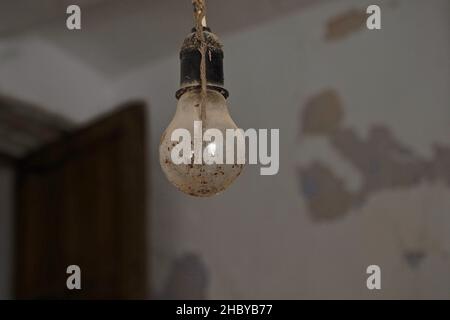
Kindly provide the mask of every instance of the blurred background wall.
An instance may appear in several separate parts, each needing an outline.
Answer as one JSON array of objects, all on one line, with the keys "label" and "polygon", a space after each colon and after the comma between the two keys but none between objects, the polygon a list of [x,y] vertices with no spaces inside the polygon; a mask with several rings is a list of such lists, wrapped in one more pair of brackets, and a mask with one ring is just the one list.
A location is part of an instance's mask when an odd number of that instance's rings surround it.
[{"label": "blurred background wall", "polygon": [[[151,180],[149,218],[149,253],[152,257],[152,277],[149,285],[156,298],[208,298],[237,299],[286,298],[450,298],[450,140],[450,41],[450,3],[445,0],[380,0],[368,1],[346,0],[301,1],[287,0],[209,1],[208,22],[225,44],[225,74],[232,117],[241,128],[280,128],[280,171],[278,175],[261,177],[257,166],[249,166],[231,188],[221,195],[210,199],[192,198],[178,192],[166,180],[159,166],[157,152],[160,135],[174,114],[179,73],[178,49],[192,25],[190,1],[144,1],[90,0],[78,1],[82,9],[82,31],[68,31],[65,26],[65,8],[70,1],[2,1],[0,9],[0,93],[29,101],[81,124],[130,98],[144,98],[150,106],[150,130]],[[382,10],[382,31],[370,31],[365,28],[364,11],[369,4],[379,4]],[[374,292],[366,289],[366,267],[377,263],[382,269],[382,291]],[[8,251],[2,247],[0,279],[8,279]],[[0,284],[0,294],[8,298],[7,284]],[[2,223],[2,239],[9,236],[7,225]],[[2,212],[7,212],[8,202],[1,201]]]}]

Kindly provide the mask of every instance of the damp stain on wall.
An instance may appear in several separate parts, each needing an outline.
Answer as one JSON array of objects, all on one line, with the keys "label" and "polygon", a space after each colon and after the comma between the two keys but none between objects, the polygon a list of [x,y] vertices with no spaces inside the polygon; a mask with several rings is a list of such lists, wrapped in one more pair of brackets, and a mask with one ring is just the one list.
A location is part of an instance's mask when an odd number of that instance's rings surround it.
[{"label": "damp stain on wall", "polygon": [[330,18],[327,22],[326,27],[325,40],[332,41],[341,40],[356,32],[361,30],[365,27],[368,16],[364,9],[358,9],[354,8],[334,16]]},{"label": "damp stain on wall", "polygon": [[181,300],[202,300],[207,299],[207,292],[209,285],[209,272],[202,258],[198,254],[192,253],[188,253],[177,258],[172,264],[171,269],[165,283],[161,293],[156,296],[157,299]]},{"label": "damp stain on wall", "polygon": [[329,168],[318,160],[314,160],[310,165],[298,167],[301,190],[306,199],[310,214],[314,220],[323,221],[335,220],[344,216],[353,208],[361,207],[374,193],[389,190],[408,188],[416,186],[423,182],[431,183],[438,182],[445,182],[450,188],[450,147],[437,144],[433,146],[434,153],[432,159],[425,159],[401,142],[389,127],[383,124],[374,124],[368,130],[367,138],[360,137],[355,130],[342,124],[345,114],[342,102],[337,91],[330,89],[318,93],[310,98],[302,109],[301,120],[302,133],[305,139],[317,136],[325,138],[336,152],[358,170],[362,178],[362,184],[359,190],[350,192],[346,190],[343,182],[332,168]]}]

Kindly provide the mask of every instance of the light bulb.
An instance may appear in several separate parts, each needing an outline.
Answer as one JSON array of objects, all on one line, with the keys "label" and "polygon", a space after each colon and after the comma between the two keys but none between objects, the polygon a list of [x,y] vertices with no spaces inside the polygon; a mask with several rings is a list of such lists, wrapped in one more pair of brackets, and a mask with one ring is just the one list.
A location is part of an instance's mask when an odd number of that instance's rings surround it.
[{"label": "light bulb", "polygon": [[[162,135],[160,147],[160,164],[168,180],[180,190],[190,195],[204,197],[215,195],[226,189],[240,174],[243,168],[243,164],[206,164],[204,160],[201,164],[194,164],[194,150],[190,156],[191,164],[174,164],[171,157],[172,150],[178,142],[170,140],[173,131],[180,128],[188,130],[192,139],[192,147],[194,142],[194,121],[200,121],[200,105],[201,99],[199,90],[193,90],[187,92],[180,97],[175,115],[168,127]],[[203,132],[209,129],[218,129],[225,138],[227,129],[237,129],[236,125],[229,114],[225,99],[222,94],[214,90],[208,90],[206,101],[206,116],[203,120],[202,125]],[[213,157],[219,152],[217,145],[213,142],[202,142],[202,156],[206,153]],[[225,152],[222,150],[223,158],[225,158]]]},{"label": "light bulb", "polygon": [[[243,164],[225,164],[226,129],[238,129],[229,113],[226,101],[229,92],[223,88],[223,54],[222,47],[216,35],[210,32],[210,28],[204,27],[203,31],[207,45],[206,60],[207,93],[206,91],[204,114],[202,116],[202,99],[200,81],[200,67],[201,55],[198,49],[199,44],[195,35],[195,29],[185,40],[180,53],[181,65],[181,88],[177,93],[178,102],[174,118],[162,135],[159,149],[161,166],[168,180],[180,190],[185,193],[193,196],[206,197],[217,194],[226,189],[241,173],[243,169]],[[223,154],[224,164],[208,164],[203,157],[201,164],[195,164],[194,146],[195,126],[195,121],[202,121],[202,134],[209,129],[216,129],[220,131],[224,139],[222,147],[213,141],[201,142],[201,154],[212,156]],[[187,155],[189,162],[175,165],[172,158],[172,151],[179,141],[172,141],[172,133],[178,129],[184,129],[190,132],[192,149],[191,153]]]}]

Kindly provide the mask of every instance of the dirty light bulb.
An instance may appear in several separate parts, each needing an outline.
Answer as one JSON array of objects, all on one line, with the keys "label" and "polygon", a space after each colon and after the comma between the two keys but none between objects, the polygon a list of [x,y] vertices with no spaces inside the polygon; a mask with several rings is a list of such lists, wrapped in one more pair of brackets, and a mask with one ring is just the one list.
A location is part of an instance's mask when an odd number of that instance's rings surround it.
[{"label": "dirty light bulb", "polygon": [[[171,136],[173,131],[180,128],[187,129],[190,133],[191,137],[194,137],[194,121],[200,121],[200,107],[201,99],[199,90],[193,90],[185,93],[180,97],[175,115],[168,127],[162,135],[160,147],[160,164],[168,180],[180,190],[190,195],[204,197],[211,196],[221,192],[229,186],[240,174],[244,165],[236,164],[206,164],[203,159],[203,164],[194,164],[194,152],[190,155],[191,160],[191,164],[173,164],[171,157],[171,153],[177,142],[171,141]],[[226,134],[226,129],[237,129],[236,125],[230,116],[225,99],[222,94],[214,90],[208,90],[206,101],[206,118],[202,119],[203,132],[211,128],[219,129],[225,139]],[[202,142],[202,155],[206,153],[211,156],[215,156],[219,151],[217,145],[213,142]],[[224,158],[225,160],[225,151],[223,151]]]},{"label": "dirty light bulb", "polygon": [[[229,92],[224,88],[223,69],[223,53],[222,46],[217,36],[211,32],[208,27],[203,27],[203,32],[206,48],[205,61],[206,80],[207,88],[204,107],[202,111],[201,77],[200,73],[201,55],[199,48],[199,42],[193,29],[191,34],[185,39],[180,53],[181,67],[181,87],[177,92],[178,103],[174,118],[162,135],[159,149],[160,155],[160,163],[163,171],[170,182],[183,192],[190,195],[202,197],[212,196],[226,189],[240,174],[243,168],[242,164],[225,164],[226,152],[225,145],[226,129],[238,129],[229,113],[226,101]],[[211,156],[223,153],[223,164],[207,164],[203,156],[200,164],[195,163],[194,151],[187,155],[190,161],[185,164],[174,164],[172,158],[172,151],[179,141],[171,141],[172,133],[177,129],[185,129],[190,132],[192,149],[194,150],[195,121],[202,121],[202,134],[209,129],[217,129],[222,133],[223,139],[222,151],[213,141],[201,142],[202,155],[207,154]]]}]

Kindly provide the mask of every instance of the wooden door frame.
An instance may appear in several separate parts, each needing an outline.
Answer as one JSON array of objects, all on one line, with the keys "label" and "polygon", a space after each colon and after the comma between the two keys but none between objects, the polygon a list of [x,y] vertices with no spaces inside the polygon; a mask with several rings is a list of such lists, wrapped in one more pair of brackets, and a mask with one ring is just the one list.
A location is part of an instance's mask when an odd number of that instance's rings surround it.
[{"label": "wooden door frame", "polygon": [[[22,254],[26,248],[24,247],[23,236],[25,226],[21,212],[21,196],[22,180],[27,171],[34,170],[45,170],[47,165],[65,161],[69,157],[74,157],[80,152],[85,152],[86,147],[85,143],[89,144],[96,139],[114,138],[115,134],[128,134],[130,143],[122,143],[121,161],[125,163],[133,158],[132,163],[137,163],[139,167],[146,168],[147,156],[145,151],[143,156],[139,150],[147,151],[146,140],[148,133],[145,126],[146,112],[145,102],[135,101],[121,106],[113,111],[115,115],[114,119],[109,118],[110,114],[104,115],[56,141],[42,147],[17,162],[15,190],[15,227],[14,260],[15,264],[14,273],[14,295],[19,298],[24,297],[23,284],[20,278],[21,274]],[[146,248],[147,241],[145,232],[134,232],[143,228],[148,229],[148,222],[143,225],[140,219],[133,219],[133,214],[129,214],[122,223],[125,238],[133,239],[132,242],[141,246],[135,250],[127,250],[122,248],[120,252],[124,255],[119,262],[123,271],[123,277],[127,277],[134,267],[128,264],[137,259],[135,252],[146,253],[143,265],[138,267],[143,276],[144,285],[145,289],[133,296],[133,291],[137,287],[143,287],[132,282],[136,280],[123,281],[124,298],[143,298],[147,296],[147,280],[148,256]],[[146,171],[141,172],[125,167],[120,169],[127,171],[121,173],[125,184],[122,189],[124,198],[134,206],[131,211],[146,212],[147,202],[146,179],[148,175]],[[96,126],[100,122],[102,126]],[[127,245],[121,242],[122,246]],[[140,119],[145,121],[135,121]],[[134,190],[139,190],[138,194]]]}]

